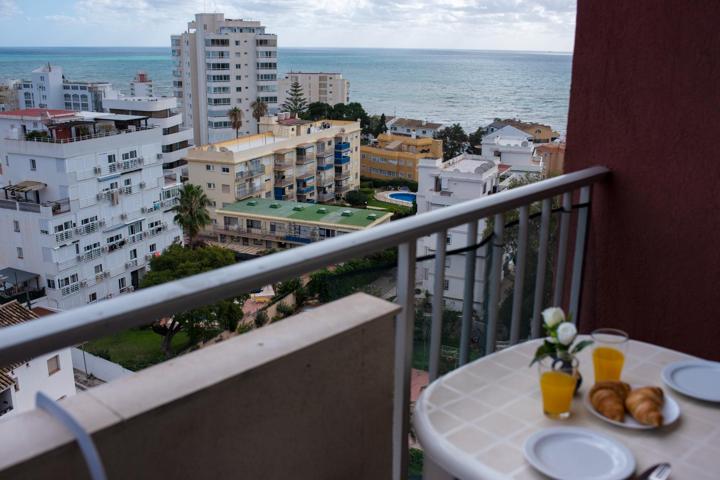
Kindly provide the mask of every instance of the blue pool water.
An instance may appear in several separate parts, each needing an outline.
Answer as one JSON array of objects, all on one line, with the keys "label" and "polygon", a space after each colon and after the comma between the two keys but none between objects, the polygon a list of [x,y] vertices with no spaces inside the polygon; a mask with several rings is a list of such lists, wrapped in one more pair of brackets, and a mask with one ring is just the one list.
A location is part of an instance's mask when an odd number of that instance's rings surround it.
[{"label": "blue pool water", "polygon": [[395,200],[406,202],[411,204],[415,201],[416,197],[416,193],[400,192],[394,192],[396,193],[391,193],[387,196]]}]

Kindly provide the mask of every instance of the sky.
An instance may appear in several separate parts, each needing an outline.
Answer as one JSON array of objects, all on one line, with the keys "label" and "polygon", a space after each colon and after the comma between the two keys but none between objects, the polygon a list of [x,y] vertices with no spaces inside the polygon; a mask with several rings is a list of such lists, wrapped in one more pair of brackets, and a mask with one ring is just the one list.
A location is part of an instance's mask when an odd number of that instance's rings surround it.
[{"label": "sky", "polygon": [[571,52],[573,48],[576,0],[313,0],[136,0],[0,0],[0,47],[39,46],[169,46],[171,34],[182,32],[196,12],[222,12],[229,18],[242,18],[262,21],[268,32],[278,34],[280,47],[362,47],[548,51]]}]

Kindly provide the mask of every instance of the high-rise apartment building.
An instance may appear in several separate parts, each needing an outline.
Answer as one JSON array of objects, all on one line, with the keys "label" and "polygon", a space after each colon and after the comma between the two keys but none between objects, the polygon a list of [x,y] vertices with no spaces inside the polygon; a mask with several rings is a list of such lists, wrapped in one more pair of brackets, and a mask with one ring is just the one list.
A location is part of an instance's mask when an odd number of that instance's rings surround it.
[{"label": "high-rise apartment building", "polygon": [[[334,201],[349,191],[359,187],[360,169],[360,136],[361,130],[359,122],[330,120],[308,121],[288,117],[282,113],[279,117],[262,117],[260,123],[260,134],[246,136],[220,143],[207,145],[191,149],[186,156],[188,162],[189,182],[201,186],[216,209],[252,197],[313,203]],[[215,211],[211,208],[211,216],[215,220]]]},{"label": "high-rise apartment building", "polygon": [[130,95],[134,97],[154,97],[153,82],[146,72],[139,71],[130,83]]},{"label": "high-rise apartment building", "polygon": [[164,175],[161,153],[162,129],[148,124],[146,116],[34,109],[0,113],[0,231],[4,232],[0,248],[0,266],[34,274],[45,287],[48,306],[66,310],[131,291],[138,286],[151,256],[159,253],[172,243],[182,241],[182,232],[174,223],[171,208],[176,204],[181,184]]},{"label": "high-rise apartment building", "polygon": [[342,73],[316,72],[289,72],[282,77],[279,81],[279,89],[280,93],[279,104],[283,105],[291,86],[294,82],[298,82],[302,89],[304,96],[308,103],[321,102],[332,105],[349,103],[350,82],[342,77]]},{"label": "high-rise apartment building", "polygon": [[259,22],[239,19],[225,19],[222,13],[209,14],[197,14],[194,21],[189,22],[187,31],[171,37],[172,54],[174,59],[173,82],[174,93],[179,99],[179,105],[184,115],[185,125],[193,128],[195,145],[201,145],[228,140],[237,136],[227,115],[230,109],[237,106],[243,113],[243,125],[238,132],[243,135],[257,133],[257,122],[252,116],[251,104],[259,99],[266,103],[271,114],[278,110],[277,65],[277,35],[266,33],[266,27]]},{"label": "high-rise apartment building", "polygon": [[17,102],[20,109],[60,109],[76,111],[102,111],[102,101],[107,98],[116,98],[118,93],[109,82],[95,82],[73,81],[68,80],[64,77],[62,67],[48,64],[32,71],[31,80],[23,80],[19,82]]}]

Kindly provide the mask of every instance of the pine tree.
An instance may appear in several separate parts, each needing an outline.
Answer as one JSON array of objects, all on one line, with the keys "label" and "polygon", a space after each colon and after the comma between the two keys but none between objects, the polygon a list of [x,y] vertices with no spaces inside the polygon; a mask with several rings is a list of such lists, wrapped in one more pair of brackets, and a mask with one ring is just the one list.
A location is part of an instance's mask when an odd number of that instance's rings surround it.
[{"label": "pine tree", "polygon": [[307,102],[304,96],[302,88],[297,80],[291,84],[291,85],[285,102],[282,107],[284,111],[291,113],[298,117],[304,113],[307,107]]}]

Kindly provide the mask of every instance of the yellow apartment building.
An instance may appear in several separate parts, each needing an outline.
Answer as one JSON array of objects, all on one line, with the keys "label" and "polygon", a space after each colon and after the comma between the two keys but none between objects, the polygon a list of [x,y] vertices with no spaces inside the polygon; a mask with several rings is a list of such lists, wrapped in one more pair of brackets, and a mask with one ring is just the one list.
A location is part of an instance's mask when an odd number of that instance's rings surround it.
[{"label": "yellow apartment building", "polygon": [[415,138],[399,135],[380,134],[374,145],[365,145],[361,147],[361,174],[365,177],[387,180],[398,178],[414,181],[418,181],[418,162],[424,158],[443,158],[442,141],[431,138]]}]

